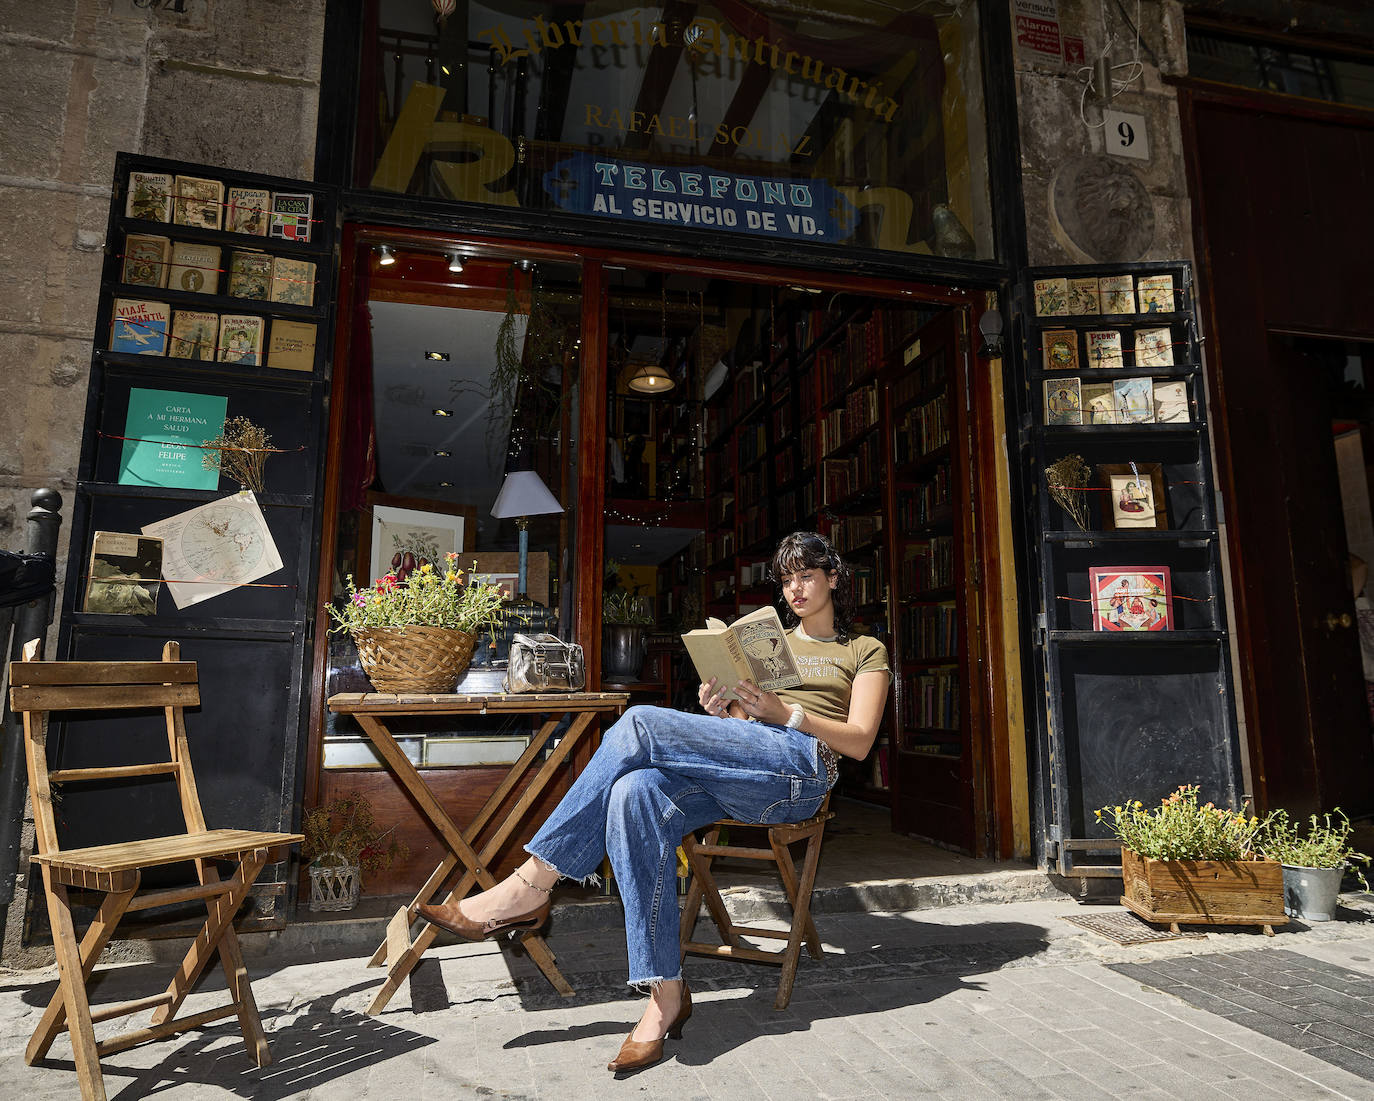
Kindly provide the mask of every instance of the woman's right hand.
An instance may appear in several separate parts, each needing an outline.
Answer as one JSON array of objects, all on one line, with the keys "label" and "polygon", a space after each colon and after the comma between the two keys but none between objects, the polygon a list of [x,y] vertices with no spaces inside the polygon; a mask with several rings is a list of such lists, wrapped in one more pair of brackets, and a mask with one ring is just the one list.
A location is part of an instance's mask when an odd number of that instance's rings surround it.
[{"label": "woman's right hand", "polygon": [[714,677],[699,686],[698,696],[700,705],[707,714],[719,717],[728,717],[728,702],[716,689],[717,681]]}]

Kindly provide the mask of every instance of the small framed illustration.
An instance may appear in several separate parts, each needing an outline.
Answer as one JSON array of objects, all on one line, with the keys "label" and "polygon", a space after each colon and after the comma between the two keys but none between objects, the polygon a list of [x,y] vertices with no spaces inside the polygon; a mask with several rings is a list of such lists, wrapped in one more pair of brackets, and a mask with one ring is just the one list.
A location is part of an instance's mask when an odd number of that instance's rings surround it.
[{"label": "small framed illustration", "polygon": [[1100,484],[1106,492],[1107,502],[1102,511],[1103,530],[1167,529],[1168,525],[1166,500],[1162,466],[1158,463],[1099,464],[1097,471]]},{"label": "small framed illustration", "polygon": [[1077,372],[1080,368],[1077,331],[1068,329],[1062,330],[1047,330],[1042,333],[1043,366],[1045,370],[1068,370]]},{"label": "small framed illustration", "polygon": [[1112,566],[1088,568],[1093,614],[1092,628],[1096,631],[1136,632],[1173,630],[1171,605],[1172,597],[1170,568],[1163,566]]},{"label": "small framed illustration", "polygon": [[1082,418],[1080,380],[1076,377],[1044,381],[1044,413],[1046,425],[1082,425]]},{"label": "small framed illustration", "polygon": [[1084,424],[1093,425],[1116,424],[1118,420],[1115,405],[1115,387],[1113,382],[1081,382],[1081,402]]},{"label": "small framed illustration", "polygon": [[370,571],[372,581],[381,578],[391,570],[396,555],[413,554],[417,561],[423,558],[438,568],[448,553],[463,550],[464,516],[375,504],[372,508]]},{"label": "small framed illustration", "polygon": [[1117,379],[1113,384],[1114,399],[1118,423],[1125,424],[1154,423],[1153,388],[1152,380],[1147,378]]},{"label": "small framed illustration", "polygon": [[1035,280],[1033,285],[1035,312],[1037,316],[1061,316],[1070,314],[1068,300],[1068,278],[1059,277]]}]

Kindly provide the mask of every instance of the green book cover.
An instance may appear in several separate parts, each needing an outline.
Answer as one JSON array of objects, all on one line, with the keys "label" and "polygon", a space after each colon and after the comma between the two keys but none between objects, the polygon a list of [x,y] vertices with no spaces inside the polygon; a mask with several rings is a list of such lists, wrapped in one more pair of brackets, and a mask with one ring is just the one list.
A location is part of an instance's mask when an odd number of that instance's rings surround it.
[{"label": "green book cover", "polygon": [[223,432],[228,398],[181,392],[132,388],[130,392],[123,449],[118,477],[119,484],[214,490],[218,488],[219,476],[217,471],[204,468],[203,461],[206,452],[200,445]]}]

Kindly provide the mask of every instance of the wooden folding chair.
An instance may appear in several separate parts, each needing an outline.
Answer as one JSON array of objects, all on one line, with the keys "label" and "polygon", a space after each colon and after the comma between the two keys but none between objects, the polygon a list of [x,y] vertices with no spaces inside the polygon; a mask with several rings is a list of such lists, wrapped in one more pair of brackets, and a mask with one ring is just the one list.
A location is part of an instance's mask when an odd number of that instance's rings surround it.
[{"label": "wooden folding chair", "polygon": [[[26,645],[23,661],[10,664],[11,704],[22,716],[37,852],[33,859],[41,868],[60,976],[59,985],[26,1048],[25,1060],[30,1066],[43,1058],[59,1032],[69,1031],[83,1099],[105,1098],[100,1057],[237,1014],[250,1056],[260,1068],[272,1060],[231,921],[264,865],[283,857],[280,849],[303,840],[301,835],[206,827],[189,758],[182,709],[200,704],[195,662],[180,662],[178,643],[167,642],[160,662],[41,662],[37,640]],[[194,900],[203,898],[209,915],[165,991],[154,996],[91,1010],[86,987],[97,960],[125,913]],[[63,850],[54,821],[54,786],[61,785],[170,775],[176,782],[186,832],[142,840]],[[85,768],[49,769],[47,740],[51,712],[157,711],[164,713],[170,758],[162,761]],[[232,999],[227,1005],[172,1020],[217,949]],[[143,869],[187,861],[193,862],[200,884],[138,893]],[[68,891],[73,887],[105,892],[96,914],[78,945]],[[92,1024],[152,1009],[151,1024],[97,1042]],[[234,864],[232,875],[222,881],[212,862]],[[131,820],[137,820],[138,808],[131,805]]]},{"label": "wooden folding chair", "polygon": [[[690,866],[691,880],[681,916],[680,937],[683,958],[689,953],[782,966],[774,1009],[783,1010],[790,1001],[803,940],[813,958],[823,958],[822,944],[809,912],[826,821],[834,815],[828,811],[828,795],[815,816],[799,823],[767,826],[730,820],[717,821],[708,827],[701,843],[690,833],[682,844]],[[719,856],[775,863],[793,911],[790,929],[784,931],[735,924],[729,916],[712,873],[712,862]],[[718,945],[692,940],[703,898],[723,943]],[[720,843],[720,833],[728,828],[732,836],[745,830],[767,830],[768,848]],[[782,950],[766,950],[742,944],[741,936],[787,941]],[[790,846],[804,840],[806,844],[800,876],[791,855]]]}]

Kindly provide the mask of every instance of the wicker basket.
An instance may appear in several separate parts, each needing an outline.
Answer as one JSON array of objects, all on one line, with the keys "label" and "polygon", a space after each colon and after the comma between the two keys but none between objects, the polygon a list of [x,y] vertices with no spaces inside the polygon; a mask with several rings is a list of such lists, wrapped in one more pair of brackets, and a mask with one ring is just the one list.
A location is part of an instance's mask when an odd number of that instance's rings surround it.
[{"label": "wicker basket", "polygon": [[308,868],[311,885],[311,894],[309,909],[314,912],[351,910],[358,905],[361,889],[361,876],[359,866],[342,863],[326,866],[311,864]]},{"label": "wicker basket", "polygon": [[377,627],[359,629],[353,633],[363,670],[377,691],[391,693],[414,692],[451,692],[469,665],[476,642],[476,634],[454,629],[413,625],[405,627]]}]

